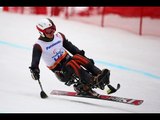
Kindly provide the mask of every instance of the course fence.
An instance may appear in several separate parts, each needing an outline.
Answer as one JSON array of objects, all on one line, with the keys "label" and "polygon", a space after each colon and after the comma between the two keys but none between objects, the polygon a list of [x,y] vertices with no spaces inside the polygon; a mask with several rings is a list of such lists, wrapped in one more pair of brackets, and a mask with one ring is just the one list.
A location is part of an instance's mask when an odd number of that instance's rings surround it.
[{"label": "course fence", "polygon": [[140,35],[144,35],[159,36],[160,38],[160,7],[91,7],[93,6],[85,7],[36,7],[9,7],[5,6],[7,7],[3,7],[3,11],[24,14],[34,14],[39,15],[41,14],[49,16],[54,16],[63,18],[67,20],[75,20],[80,22],[84,22],[84,23],[97,25],[103,27],[111,27],[118,28],[132,32]]}]

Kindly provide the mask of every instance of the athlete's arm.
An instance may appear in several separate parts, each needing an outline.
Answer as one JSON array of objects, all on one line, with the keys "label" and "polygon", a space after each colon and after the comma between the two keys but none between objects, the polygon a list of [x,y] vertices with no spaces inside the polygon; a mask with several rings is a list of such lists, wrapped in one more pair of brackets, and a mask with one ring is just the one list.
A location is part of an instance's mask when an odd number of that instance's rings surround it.
[{"label": "athlete's arm", "polygon": [[39,68],[39,64],[42,52],[42,50],[40,46],[41,45],[36,44],[33,46],[32,57],[31,68]]}]

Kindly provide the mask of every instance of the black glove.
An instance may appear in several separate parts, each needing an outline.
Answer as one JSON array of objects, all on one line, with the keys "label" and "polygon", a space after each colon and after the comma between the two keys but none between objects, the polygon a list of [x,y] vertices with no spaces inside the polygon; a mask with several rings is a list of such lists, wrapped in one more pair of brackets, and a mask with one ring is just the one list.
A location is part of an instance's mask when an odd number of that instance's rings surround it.
[{"label": "black glove", "polygon": [[79,52],[77,53],[85,57],[93,64],[94,64],[94,60],[90,58],[88,58],[85,56],[85,52],[86,51],[82,50]]},{"label": "black glove", "polygon": [[29,67],[31,74],[31,75],[34,80],[38,80],[40,77],[40,72],[39,68],[35,68]]},{"label": "black glove", "polygon": [[79,51],[77,54],[79,54],[83,56],[85,56],[85,51],[83,50]]},{"label": "black glove", "polygon": [[94,64],[94,60],[89,58],[88,58],[91,63]]}]

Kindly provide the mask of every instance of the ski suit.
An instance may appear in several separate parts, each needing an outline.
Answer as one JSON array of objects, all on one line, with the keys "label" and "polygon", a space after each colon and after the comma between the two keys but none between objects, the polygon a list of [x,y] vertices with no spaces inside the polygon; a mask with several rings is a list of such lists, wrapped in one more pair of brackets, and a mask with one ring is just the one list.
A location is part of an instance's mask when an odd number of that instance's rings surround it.
[{"label": "ski suit", "polygon": [[34,69],[39,69],[39,63],[41,58],[42,56],[42,58],[46,64],[46,65],[51,71],[55,73],[59,80],[63,82],[68,82],[71,78],[72,74],[74,73],[79,77],[82,82],[87,83],[93,82],[91,80],[90,82],[92,76],[86,73],[81,67],[82,66],[90,72],[91,72],[93,76],[97,76],[100,72],[101,74],[101,70],[94,65],[94,61],[93,60],[88,58],[84,55],[86,53],[82,50],[80,50],[74,45],[69,41],[66,39],[65,35],[59,32],[55,34],[53,39],[50,39],[43,37],[40,36],[38,40],[36,42],[33,47],[32,57],[31,68]]}]

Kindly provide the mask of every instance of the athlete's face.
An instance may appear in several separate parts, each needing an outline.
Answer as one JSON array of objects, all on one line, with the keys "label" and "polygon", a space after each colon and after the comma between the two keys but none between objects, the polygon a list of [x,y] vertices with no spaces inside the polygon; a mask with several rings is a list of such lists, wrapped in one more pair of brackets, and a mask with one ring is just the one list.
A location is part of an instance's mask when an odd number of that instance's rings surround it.
[{"label": "athlete's face", "polygon": [[53,38],[54,37],[55,29],[54,27],[51,27],[44,30],[45,37],[46,36],[48,38]]}]

